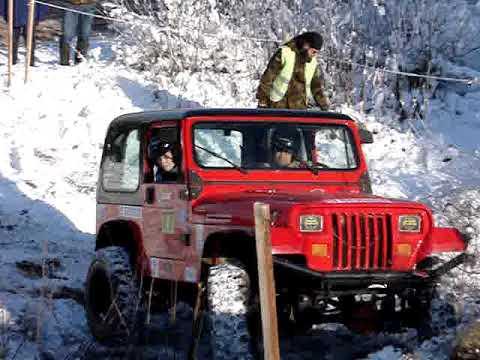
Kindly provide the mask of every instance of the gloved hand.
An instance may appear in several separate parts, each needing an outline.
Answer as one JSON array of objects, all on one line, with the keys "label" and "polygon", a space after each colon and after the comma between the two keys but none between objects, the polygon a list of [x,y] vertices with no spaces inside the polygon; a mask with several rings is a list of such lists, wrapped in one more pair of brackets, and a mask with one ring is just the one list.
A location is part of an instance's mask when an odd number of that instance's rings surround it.
[{"label": "gloved hand", "polygon": [[257,107],[260,108],[268,108],[268,104],[267,103],[263,101],[259,101]]}]

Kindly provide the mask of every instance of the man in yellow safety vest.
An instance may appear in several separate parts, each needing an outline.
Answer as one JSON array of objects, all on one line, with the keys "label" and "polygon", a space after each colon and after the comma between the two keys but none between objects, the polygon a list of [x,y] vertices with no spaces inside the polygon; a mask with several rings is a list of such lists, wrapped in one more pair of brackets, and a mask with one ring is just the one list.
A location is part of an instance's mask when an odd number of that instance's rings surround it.
[{"label": "man in yellow safety vest", "polygon": [[317,63],[316,56],[321,48],[323,41],[321,35],[315,32],[306,32],[294,38],[282,46],[280,48],[270,60],[267,68],[261,78],[257,93],[258,107],[273,108],[302,109],[306,109],[310,104],[319,106],[323,110],[328,110],[329,102],[327,97],[324,92],[324,81]]}]

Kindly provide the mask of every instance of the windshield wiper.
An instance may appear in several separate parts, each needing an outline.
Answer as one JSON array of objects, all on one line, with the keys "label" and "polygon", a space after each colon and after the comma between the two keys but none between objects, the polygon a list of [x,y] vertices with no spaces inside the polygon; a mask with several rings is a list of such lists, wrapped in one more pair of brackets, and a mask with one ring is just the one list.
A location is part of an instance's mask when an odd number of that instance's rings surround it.
[{"label": "windshield wiper", "polygon": [[306,168],[311,171],[314,175],[318,175],[320,167],[321,168],[329,168],[325,164],[317,163],[314,164],[310,162],[306,162],[304,163]]},{"label": "windshield wiper", "polygon": [[240,166],[236,164],[230,160],[214,152],[199,145],[195,144],[194,145],[195,147],[204,151],[215,157],[224,161],[231,165],[234,168],[241,172],[241,173],[246,174],[248,173],[245,169]]}]

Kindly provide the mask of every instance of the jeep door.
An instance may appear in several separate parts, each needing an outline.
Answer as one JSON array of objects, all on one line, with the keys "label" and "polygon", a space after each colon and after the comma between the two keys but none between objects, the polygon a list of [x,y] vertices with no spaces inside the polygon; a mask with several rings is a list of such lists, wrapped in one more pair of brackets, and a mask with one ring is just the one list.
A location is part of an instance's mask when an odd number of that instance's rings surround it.
[{"label": "jeep door", "polygon": [[[189,203],[186,198],[187,190],[185,172],[183,167],[185,163],[183,156],[180,125],[178,121],[164,121],[150,127],[146,133],[146,146],[144,150],[144,182],[141,187],[144,195],[143,229],[145,250],[149,256],[167,259],[185,259],[189,244],[189,228],[188,224],[189,212]],[[160,166],[161,162],[157,163],[154,157],[158,155],[158,151],[162,152],[168,147],[171,153],[165,152],[174,161],[176,168],[172,173],[165,172],[164,176],[158,173],[163,171]]]}]

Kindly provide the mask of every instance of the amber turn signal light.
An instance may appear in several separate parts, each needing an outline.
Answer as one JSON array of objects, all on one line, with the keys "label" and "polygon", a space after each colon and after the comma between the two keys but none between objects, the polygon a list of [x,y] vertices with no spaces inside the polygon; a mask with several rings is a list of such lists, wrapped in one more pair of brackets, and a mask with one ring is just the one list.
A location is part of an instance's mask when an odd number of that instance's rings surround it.
[{"label": "amber turn signal light", "polygon": [[327,244],[313,244],[312,247],[312,256],[315,256],[324,257],[328,256],[328,248]]},{"label": "amber turn signal light", "polygon": [[410,244],[397,244],[396,247],[396,254],[400,256],[407,257],[411,256],[412,252],[412,248]]}]

